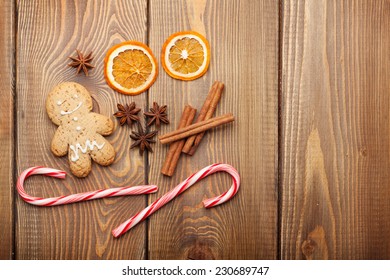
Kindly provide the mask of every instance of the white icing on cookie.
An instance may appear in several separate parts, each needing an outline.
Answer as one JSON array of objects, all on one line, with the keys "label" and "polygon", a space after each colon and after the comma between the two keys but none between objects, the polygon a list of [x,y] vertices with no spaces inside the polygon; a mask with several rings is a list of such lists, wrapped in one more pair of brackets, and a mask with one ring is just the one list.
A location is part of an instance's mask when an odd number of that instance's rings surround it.
[{"label": "white icing on cookie", "polygon": [[82,146],[78,143],[76,143],[76,146],[72,145],[70,145],[70,149],[74,152],[74,155],[71,156],[71,160],[74,162],[78,160],[79,158],[79,149],[84,155],[88,150],[92,150],[91,151],[96,147],[98,148],[98,150],[102,149],[105,144],[106,143],[103,143],[99,145],[96,141],[91,142],[90,140],[87,140],[85,144],[85,147]]},{"label": "white icing on cookie", "polygon": [[76,98],[78,98],[78,95],[76,94],[73,96]]},{"label": "white icing on cookie", "polygon": [[62,116],[63,115],[71,114],[76,111],[81,107],[82,103],[83,102],[80,102],[75,109],[68,111],[64,112],[66,111],[62,111],[60,112]]},{"label": "white icing on cookie", "polygon": [[77,131],[80,131],[81,129],[80,125],[79,127],[78,125],[76,128]]},{"label": "white icing on cookie", "polygon": [[74,121],[78,121],[78,118],[76,117],[73,118]]},{"label": "white icing on cookie", "polygon": [[64,101],[59,101],[61,100],[57,101],[57,105],[60,106],[63,102]]}]

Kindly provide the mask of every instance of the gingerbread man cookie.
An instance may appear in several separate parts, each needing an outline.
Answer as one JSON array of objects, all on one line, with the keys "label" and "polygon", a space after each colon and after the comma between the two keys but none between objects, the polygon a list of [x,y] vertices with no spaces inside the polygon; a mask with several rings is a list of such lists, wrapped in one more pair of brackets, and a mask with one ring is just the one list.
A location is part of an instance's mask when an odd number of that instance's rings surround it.
[{"label": "gingerbread man cookie", "polygon": [[113,121],[107,117],[96,113],[91,112],[92,108],[92,99],[90,94],[84,87],[77,83],[69,82],[58,84],[49,94],[46,101],[46,109],[49,117],[58,127],[52,140],[51,149],[54,155],[61,156],[68,154],[71,172],[78,177],[86,177],[91,170],[91,158],[97,163],[104,166],[110,165],[114,161],[115,155],[115,151],[112,145],[101,135],[109,135],[113,132],[114,126]]}]

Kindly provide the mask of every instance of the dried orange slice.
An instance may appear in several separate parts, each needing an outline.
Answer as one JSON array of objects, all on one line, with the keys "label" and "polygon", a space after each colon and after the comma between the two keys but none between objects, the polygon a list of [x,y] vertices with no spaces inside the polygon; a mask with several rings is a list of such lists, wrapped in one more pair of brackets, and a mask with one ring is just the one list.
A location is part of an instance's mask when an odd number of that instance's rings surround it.
[{"label": "dried orange slice", "polygon": [[106,55],[105,59],[104,72],[105,78],[109,86],[120,93],[131,95],[136,95],[141,93],[148,89],[155,81],[158,73],[157,62],[150,48],[141,42],[133,41],[128,41],[111,47]]},{"label": "dried orange slice", "polygon": [[172,34],[165,42],[162,51],[162,64],[164,69],[171,77],[182,80],[193,80],[198,78],[205,74],[209,66],[210,58],[210,48],[209,43],[205,37],[198,33],[193,31],[186,31]]}]

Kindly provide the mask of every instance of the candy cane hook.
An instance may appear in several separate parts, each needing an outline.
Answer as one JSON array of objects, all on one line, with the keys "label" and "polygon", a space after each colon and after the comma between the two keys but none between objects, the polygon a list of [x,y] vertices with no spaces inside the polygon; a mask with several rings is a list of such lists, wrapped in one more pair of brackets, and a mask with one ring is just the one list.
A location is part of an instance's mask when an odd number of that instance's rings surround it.
[{"label": "candy cane hook", "polygon": [[66,175],[66,172],[60,170],[38,166],[36,167],[29,168],[22,172],[17,181],[17,190],[22,199],[28,203],[38,206],[51,206],[67,204],[84,201],[108,197],[132,195],[145,194],[153,193],[157,191],[157,186],[151,185],[128,187],[104,189],[94,191],[75,194],[64,196],[49,198],[45,198],[33,197],[29,195],[25,192],[23,184],[26,179],[30,176],[35,175],[43,175],[57,178],[64,179]]},{"label": "candy cane hook", "polygon": [[151,204],[146,208],[135,215],[128,220],[123,223],[118,227],[111,232],[115,238],[120,236],[148,217],[163,206],[182,193],[197,182],[210,175],[214,173],[223,171],[229,173],[233,179],[233,183],[230,189],[222,194],[216,197],[204,200],[203,203],[205,208],[210,208],[223,203],[231,199],[237,192],[239,188],[240,184],[240,177],[238,172],[231,166],[227,164],[214,164],[204,168],[196,173],[195,173],[182,182],[169,192]]}]

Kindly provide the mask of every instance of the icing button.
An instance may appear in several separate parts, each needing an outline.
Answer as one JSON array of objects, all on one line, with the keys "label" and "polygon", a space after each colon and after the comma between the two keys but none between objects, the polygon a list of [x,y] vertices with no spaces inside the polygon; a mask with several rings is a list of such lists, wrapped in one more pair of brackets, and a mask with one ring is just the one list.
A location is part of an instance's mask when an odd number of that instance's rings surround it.
[{"label": "icing button", "polygon": [[80,131],[81,129],[80,125],[79,127],[78,125],[76,128],[77,131]]}]

